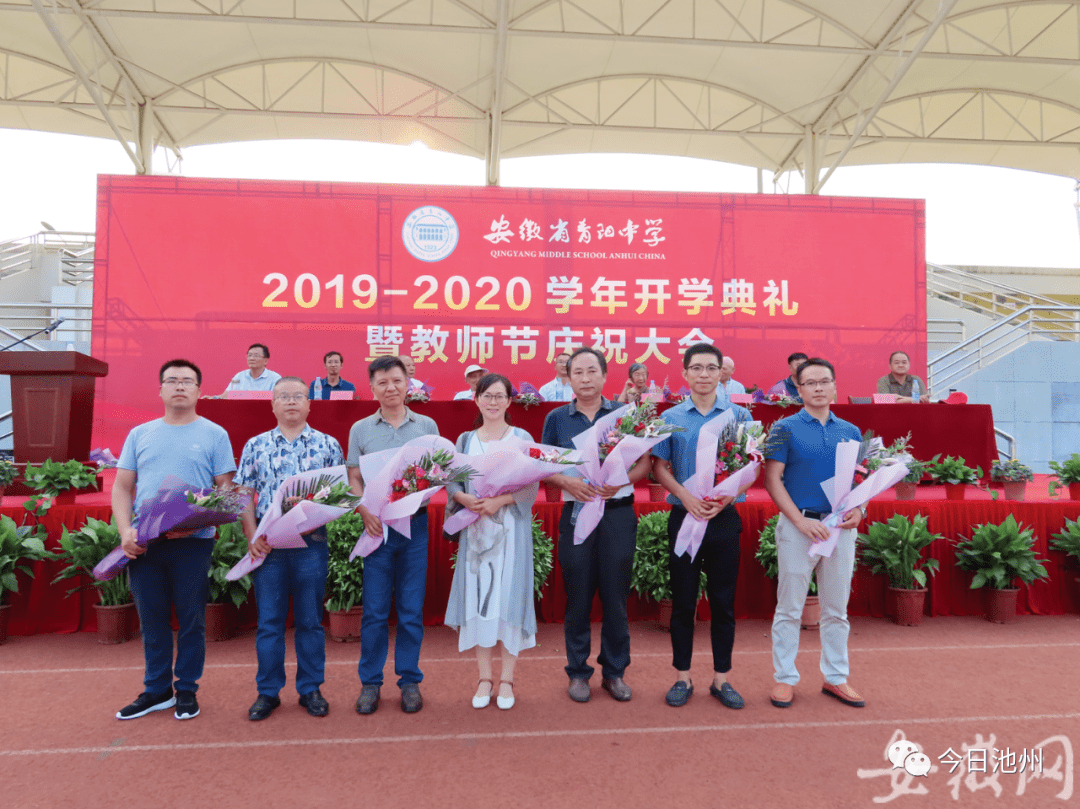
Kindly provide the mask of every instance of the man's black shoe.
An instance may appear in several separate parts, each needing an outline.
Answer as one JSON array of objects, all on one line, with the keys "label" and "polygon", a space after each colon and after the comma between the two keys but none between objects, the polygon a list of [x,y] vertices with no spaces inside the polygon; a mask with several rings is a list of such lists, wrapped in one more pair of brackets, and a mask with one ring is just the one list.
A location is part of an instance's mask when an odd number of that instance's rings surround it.
[{"label": "man's black shoe", "polygon": [[124,720],[138,718],[152,712],[169,709],[177,703],[171,687],[168,691],[158,694],[141,693],[133,702],[123,708],[115,714],[117,719]]},{"label": "man's black shoe", "polygon": [[414,713],[420,711],[423,706],[423,701],[418,684],[412,683],[401,686],[401,707],[404,712],[409,713]]},{"label": "man's black shoe", "polygon": [[192,719],[199,715],[200,710],[194,691],[177,690],[176,695],[176,705],[174,717],[179,720]]},{"label": "man's black shoe", "polygon": [[249,720],[254,721],[260,721],[266,719],[280,704],[280,697],[271,697],[260,694],[249,709],[248,716]]},{"label": "man's black shoe", "polygon": [[368,684],[362,686],[362,690],[356,702],[356,712],[362,715],[371,714],[377,710],[380,700],[380,685],[376,684]]},{"label": "man's black shoe", "polygon": [[670,688],[666,695],[665,700],[668,705],[674,707],[681,707],[685,705],[693,693],[693,688],[692,683],[687,683],[679,680]]},{"label": "man's black shoe", "polygon": [[321,695],[320,691],[317,687],[315,690],[299,697],[299,705],[305,708],[311,716],[320,717],[326,716],[329,711],[329,705],[326,699]]}]

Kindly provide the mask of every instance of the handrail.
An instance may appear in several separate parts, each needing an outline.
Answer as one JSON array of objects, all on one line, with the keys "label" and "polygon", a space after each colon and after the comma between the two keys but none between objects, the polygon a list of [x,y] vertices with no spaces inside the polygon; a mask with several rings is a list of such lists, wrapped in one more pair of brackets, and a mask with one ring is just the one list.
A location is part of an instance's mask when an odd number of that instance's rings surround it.
[{"label": "handrail", "polygon": [[1058,306],[1062,305],[1061,301],[1033,293],[998,282],[985,279],[975,274],[966,272],[957,268],[946,265],[935,264],[927,262],[927,268],[957,276],[974,287],[982,287],[987,291],[1000,291],[1016,298],[1038,301],[1043,305]]},{"label": "handrail", "polygon": [[1003,455],[1005,460],[1017,460],[1016,441],[1014,437],[999,428],[994,426],[995,437],[999,437],[1004,439],[1008,446],[1008,450],[1004,452],[998,447],[999,458]]},{"label": "handrail", "polygon": [[[4,327],[0,327],[0,332],[17,341],[23,339],[24,335],[20,335]],[[44,351],[44,349],[29,341],[22,344],[35,351]]]}]

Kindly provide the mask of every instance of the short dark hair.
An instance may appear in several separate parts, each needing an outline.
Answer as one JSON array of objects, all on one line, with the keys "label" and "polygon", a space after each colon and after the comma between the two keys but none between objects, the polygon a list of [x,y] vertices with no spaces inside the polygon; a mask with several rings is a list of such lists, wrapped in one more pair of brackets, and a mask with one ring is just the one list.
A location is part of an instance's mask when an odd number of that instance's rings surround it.
[{"label": "short dark hair", "polygon": [[159,383],[163,384],[165,371],[170,368],[174,367],[181,368],[187,368],[195,372],[197,383],[201,386],[202,378],[202,373],[198,366],[191,362],[185,359],[175,359],[166,362],[161,367],[159,371]]},{"label": "short dark hair", "polygon": [[373,379],[374,375],[379,372],[387,372],[398,368],[407,379],[408,373],[402,361],[396,356],[380,356],[370,363],[368,368],[369,382]]},{"label": "short dark hair", "polygon": [[592,347],[582,346],[572,352],[568,361],[567,368],[568,371],[572,370],[573,363],[576,358],[584,354],[589,354],[595,357],[598,361],[603,374],[607,375],[607,361],[602,352]]},{"label": "short dark hair", "polygon": [[560,357],[565,356],[568,358],[571,356],[570,352],[566,351],[562,351],[557,354],[555,358],[556,360]]},{"label": "short dark hair", "polygon": [[276,381],[273,386],[273,390],[283,383],[298,383],[307,389],[308,385],[306,381],[299,377],[295,376],[284,376]]},{"label": "short dark hair", "polygon": [[795,352],[790,355],[787,359],[787,364],[790,365],[793,361],[800,360],[808,360],[809,358],[807,354],[800,352]]},{"label": "short dark hair", "polygon": [[324,356],[323,361],[324,365],[328,359],[332,356],[336,355],[343,361],[343,357],[341,353],[337,351],[328,351]]},{"label": "short dark hair", "polygon": [[683,366],[684,370],[689,368],[690,363],[693,357],[699,354],[711,353],[716,356],[718,364],[723,364],[723,354],[717,347],[711,344],[703,342],[699,342],[686,349],[683,358]]},{"label": "short dark hair", "polygon": [[254,343],[248,347],[247,351],[251,352],[251,349],[256,348],[261,348],[264,354],[265,358],[270,359],[270,353],[269,349],[266,345],[259,343]]},{"label": "short dark hair", "polygon": [[891,363],[894,357],[898,354],[903,354],[910,362],[910,355],[906,352],[902,350],[898,350],[890,354],[889,361]]},{"label": "short dark hair", "polygon": [[825,367],[831,372],[835,381],[836,374],[834,367],[830,362],[822,358],[812,358],[807,360],[798,366],[796,373],[796,382],[801,384],[801,375],[804,370],[810,367]]},{"label": "short dark hair", "polygon": [[[497,384],[504,384],[507,396],[512,399],[513,395],[513,386],[507,377],[503,375],[495,373],[487,373],[479,379],[473,396],[474,401],[490,387]],[[483,425],[483,413],[478,413],[473,425],[473,429],[477,429]],[[512,426],[511,412],[507,410],[504,417],[507,424]]]}]

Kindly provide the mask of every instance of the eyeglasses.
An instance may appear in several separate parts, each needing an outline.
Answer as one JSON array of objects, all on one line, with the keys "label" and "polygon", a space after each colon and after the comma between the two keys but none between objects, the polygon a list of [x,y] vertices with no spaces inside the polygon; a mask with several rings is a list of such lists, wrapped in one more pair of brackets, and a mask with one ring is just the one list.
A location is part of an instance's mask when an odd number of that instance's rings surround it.
[{"label": "eyeglasses", "polygon": [[177,388],[199,387],[199,383],[193,379],[183,379],[172,377],[162,379],[162,385]]},{"label": "eyeglasses", "polygon": [[827,388],[835,382],[834,378],[825,380],[810,380],[800,383],[801,387],[811,388],[815,389],[822,388],[822,389]]},{"label": "eyeglasses", "polygon": [[716,374],[720,372],[721,368],[720,366],[714,364],[705,366],[696,364],[688,367],[688,371],[693,374],[698,375],[703,373]]},{"label": "eyeglasses", "polygon": [[286,403],[297,403],[305,401],[309,398],[306,394],[301,393],[299,394],[286,395],[288,394],[276,395],[273,398],[274,400]]},{"label": "eyeglasses", "polygon": [[492,403],[501,404],[508,401],[509,397],[504,394],[484,394],[479,397],[479,401],[488,404]]}]

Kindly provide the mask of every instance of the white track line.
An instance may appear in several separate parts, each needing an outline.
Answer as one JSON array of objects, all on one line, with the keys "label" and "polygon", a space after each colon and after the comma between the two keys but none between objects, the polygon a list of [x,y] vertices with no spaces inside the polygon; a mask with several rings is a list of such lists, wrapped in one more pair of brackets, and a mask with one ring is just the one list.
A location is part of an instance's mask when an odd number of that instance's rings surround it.
[{"label": "white track line", "polygon": [[108,746],[0,751],[0,757],[117,753],[122,752],[165,752],[322,746],[339,746],[396,743],[496,740],[623,735],[654,735],[676,733],[695,733],[754,730],[844,728],[889,725],[893,726],[983,722],[1034,721],[1080,719],[1080,713],[932,718],[928,717],[877,719],[842,722],[792,722],[714,725],[685,727],[654,727],[529,731],[366,737],[362,738],[292,739],[147,745],[112,745]]},{"label": "white track line", "polygon": [[[899,653],[945,651],[967,651],[1017,649],[1062,648],[1080,647],[1080,642],[1065,642],[1061,643],[932,646],[878,647],[849,647],[849,653]],[[134,671],[144,671],[144,666],[124,666],[118,667],[64,668],[52,669],[18,669],[0,670],[0,676],[11,675],[29,675],[75,673],[96,673]],[[463,654],[453,658],[439,658],[421,659],[421,665],[449,663],[475,663],[475,657]],[[536,661],[565,661],[565,655],[526,655],[521,658],[521,662]],[[242,663],[207,663],[204,669],[251,668],[255,662]],[[735,650],[732,655],[771,655],[771,649],[756,650]],[[670,658],[670,652],[657,653],[634,653],[631,658]],[[356,660],[327,660],[325,666],[357,666]],[[805,647],[799,650],[799,655],[820,653],[820,647]],[[286,660],[286,666],[295,665],[296,660]],[[387,663],[394,663],[391,656]]]}]

